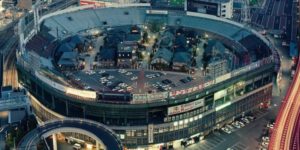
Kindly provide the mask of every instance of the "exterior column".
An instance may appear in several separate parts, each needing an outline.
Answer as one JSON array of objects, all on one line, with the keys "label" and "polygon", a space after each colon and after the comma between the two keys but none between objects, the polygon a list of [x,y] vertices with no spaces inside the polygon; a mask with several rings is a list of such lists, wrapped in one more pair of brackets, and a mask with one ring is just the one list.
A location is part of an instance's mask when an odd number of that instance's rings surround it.
[{"label": "exterior column", "polygon": [[54,97],[55,96],[51,95],[52,103],[52,109],[55,109],[55,102]]},{"label": "exterior column", "polygon": [[68,103],[70,102],[66,101],[66,115],[69,116]]},{"label": "exterior column", "polygon": [[96,141],[96,150],[99,150],[100,146],[99,148],[99,143],[100,142]]},{"label": "exterior column", "polygon": [[53,142],[53,150],[57,150],[57,139],[56,134],[52,134]]},{"label": "exterior column", "polygon": [[234,99],[236,96],[236,85],[234,83],[233,87],[234,93]]},{"label": "exterior column", "polygon": [[82,107],[83,111],[83,118],[86,118],[86,106],[84,106]]}]

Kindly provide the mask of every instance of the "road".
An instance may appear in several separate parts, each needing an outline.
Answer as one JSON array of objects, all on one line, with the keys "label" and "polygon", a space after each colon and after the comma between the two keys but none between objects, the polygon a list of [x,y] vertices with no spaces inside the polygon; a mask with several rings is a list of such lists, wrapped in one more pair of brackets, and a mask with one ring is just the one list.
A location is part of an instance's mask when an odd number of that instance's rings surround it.
[{"label": "road", "polygon": [[6,60],[7,51],[11,50],[10,49],[11,44],[13,45],[17,44],[13,42],[17,38],[13,39],[10,37],[14,37],[14,26],[15,26],[17,22],[15,21],[8,25],[5,30],[0,31],[0,52],[2,56],[3,54],[3,61],[1,57],[1,62],[1,67],[4,67],[0,69],[1,76],[0,74],[1,79],[0,77],[1,82],[0,82],[3,86],[7,85],[5,79],[4,78],[4,74],[3,74],[6,69],[5,63],[7,59]]},{"label": "road", "polygon": [[296,21],[297,17],[296,19],[294,12],[295,14],[296,6],[293,0],[266,0],[266,1],[265,5],[263,9],[253,9],[252,13],[251,14],[251,22],[252,24],[265,29],[272,30],[280,30],[286,33],[287,37],[287,41],[294,40],[296,37],[296,27],[297,29]]},{"label": "road", "polygon": [[275,125],[270,143],[269,149],[272,150],[278,150],[282,149],[287,150],[291,149],[293,144],[292,138],[294,133],[294,130],[298,122],[298,117],[300,113],[300,103],[299,99],[300,95],[300,75],[299,71],[300,67],[300,63],[298,63],[298,65],[296,73],[293,81],[292,84],[289,89],[284,100],[283,100],[281,108],[277,117]]},{"label": "road", "polygon": [[[300,142],[299,138],[300,134],[300,103],[299,99],[300,95],[300,64],[298,61],[297,69],[291,85],[281,105],[280,110],[277,116],[273,132],[270,141],[269,146],[269,150],[291,150],[289,149],[298,150],[300,147]],[[284,10],[287,11],[291,11],[289,10]],[[300,45],[298,45],[299,49]],[[299,38],[298,41],[299,43]]]},{"label": "road", "polygon": [[4,67],[3,74],[3,86],[13,86],[11,87],[16,88],[18,87],[17,76],[16,66],[15,65],[16,57],[15,55],[18,44],[17,39],[17,37],[13,36],[8,42],[6,45],[6,49],[3,49],[8,52],[4,52],[6,55],[3,67]]},{"label": "road", "polygon": [[[122,150],[123,147],[121,143],[115,134],[105,126],[100,124],[96,122],[83,119],[65,118],[66,119],[53,121],[44,124],[44,125],[38,127],[30,132],[24,137],[23,138],[18,145],[18,150],[29,150],[33,149],[39,140],[41,140],[41,137],[45,134],[57,129],[65,129],[69,128],[76,129],[81,129],[94,134],[96,136],[101,140],[108,150]],[[75,130],[71,132],[78,132]]]}]

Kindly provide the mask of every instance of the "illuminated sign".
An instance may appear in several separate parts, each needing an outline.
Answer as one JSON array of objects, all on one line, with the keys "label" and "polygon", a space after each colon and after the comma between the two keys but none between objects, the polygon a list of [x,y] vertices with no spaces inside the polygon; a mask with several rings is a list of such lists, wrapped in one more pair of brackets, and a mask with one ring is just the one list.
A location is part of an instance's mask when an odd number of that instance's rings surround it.
[{"label": "illuminated sign", "polygon": [[154,125],[153,124],[149,124],[148,127],[148,143],[153,143],[154,141],[153,133],[154,129]]},{"label": "illuminated sign", "polygon": [[200,107],[204,106],[204,99],[200,99],[189,103],[184,104],[170,107],[168,107],[168,115],[172,115],[181,113],[189,111]]},{"label": "illuminated sign", "polygon": [[95,99],[96,97],[96,92],[93,91],[81,90],[76,89],[72,88],[66,88],[66,91],[64,91],[68,94],[70,94],[82,97],[87,98]]},{"label": "illuminated sign", "polygon": [[226,103],[216,107],[215,110],[218,111],[226,107],[231,105],[231,102],[228,102]]},{"label": "illuminated sign", "polygon": [[226,96],[227,92],[227,90],[225,89],[223,90],[221,90],[217,92],[215,92],[214,96],[214,100],[220,99],[221,98],[225,96]]}]

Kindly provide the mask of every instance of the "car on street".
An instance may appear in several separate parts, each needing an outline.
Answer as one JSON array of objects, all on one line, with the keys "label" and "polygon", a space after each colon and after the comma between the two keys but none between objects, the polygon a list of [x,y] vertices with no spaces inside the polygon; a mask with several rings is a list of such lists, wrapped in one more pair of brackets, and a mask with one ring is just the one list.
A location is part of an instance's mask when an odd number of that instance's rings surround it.
[{"label": "car on street", "polygon": [[234,129],[234,127],[228,124],[227,126],[226,124],[226,127],[232,130]]},{"label": "car on street", "polygon": [[262,137],[262,140],[268,142],[269,142],[269,137]]},{"label": "car on street", "polygon": [[242,122],[243,122],[247,124],[251,122],[246,118],[241,118]]},{"label": "car on street", "polygon": [[78,150],[82,149],[81,148],[81,145],[77,143],[76,142],[73,146],[73,149]]},{"label": "car on street", "polygon": [[231,130],[226,127],[221,128],[222,131],[228,134],[232,133],[231,132]]},{"label": "car on street", "polygon": [[269,143],[267,142],[262,142],[262,146],[264,147],[268,147]]}]

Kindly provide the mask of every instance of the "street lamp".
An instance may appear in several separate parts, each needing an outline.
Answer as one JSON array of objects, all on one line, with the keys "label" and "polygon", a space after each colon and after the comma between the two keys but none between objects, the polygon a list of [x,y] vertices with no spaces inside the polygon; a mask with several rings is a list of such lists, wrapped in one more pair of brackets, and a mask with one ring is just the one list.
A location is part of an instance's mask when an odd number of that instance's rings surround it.
[{"label": "street lamp", "polygon": [[207,40],[208,37],[208,34],[206,32],[204,36]]}]

